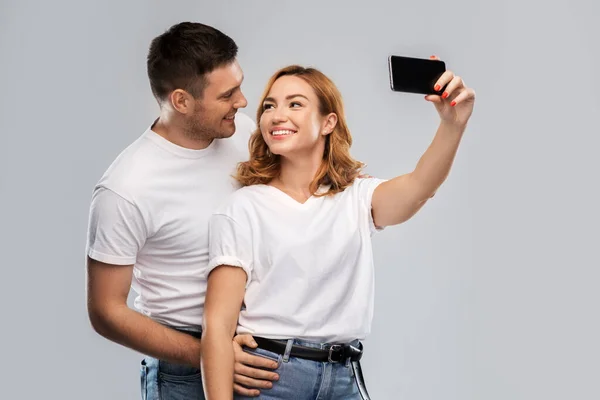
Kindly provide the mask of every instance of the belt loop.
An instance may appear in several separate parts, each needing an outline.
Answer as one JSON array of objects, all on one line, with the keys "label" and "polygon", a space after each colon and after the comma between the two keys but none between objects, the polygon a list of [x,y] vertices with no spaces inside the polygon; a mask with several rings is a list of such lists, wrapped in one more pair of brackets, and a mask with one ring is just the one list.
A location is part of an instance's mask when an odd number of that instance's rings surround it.
[{"label": "belt loop", "polygon": [[282,361],[287,363],[289,360],[290,355],[292,348],[294,340],[292,339],[288,339],[285,351],[283,357]]}]

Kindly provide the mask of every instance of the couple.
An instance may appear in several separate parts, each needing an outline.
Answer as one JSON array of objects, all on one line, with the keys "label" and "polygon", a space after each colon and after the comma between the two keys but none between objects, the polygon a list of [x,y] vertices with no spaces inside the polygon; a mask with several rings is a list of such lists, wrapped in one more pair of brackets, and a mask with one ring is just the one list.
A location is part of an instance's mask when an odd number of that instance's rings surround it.
[{"label": "couple", "polygon": [[[291,66],[276,72],[268,83],[260,103],[255,124],[237,110],[247,104],[240,87],[244,76],[236,60],[237,46],[232,39],[212,27],[196,23],[179,23],[153,40],[148,56],[148,73],[153,93],[160,106],[160,116],[140,137],[117,157],[95,187],[91,205],[87,247],[88,267],[88,312],[93,328],[104,337],[147,355],[141,366],[142,399],[226,399],[258,396],[273,399],[368,399],[360,371],[361,342],[370,331],[373,301],[373,261],[370,238],[375,231],[408,220],[431,198],[447,176],[473,108],[474,92],[448,70],[436,84],[447,87],[443,96],[425,96],[436,107],[441,119],[435,138],[413,172],[388,180],[360,177],[362,164],[349,156],[351,137],[345,119],[341,96],[332,82],[318,70]],[[126,302],[130,287],[139,294],[134,303],[139,312],[129,309]]]}]

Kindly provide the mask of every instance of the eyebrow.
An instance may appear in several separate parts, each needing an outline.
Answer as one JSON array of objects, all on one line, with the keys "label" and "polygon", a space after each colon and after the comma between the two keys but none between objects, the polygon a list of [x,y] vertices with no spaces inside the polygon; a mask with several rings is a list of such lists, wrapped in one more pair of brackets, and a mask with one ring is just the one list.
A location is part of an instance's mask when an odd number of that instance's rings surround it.
[{"label": "eyebrow", "polygon": [[[218,95],[218,98],[222,98],[229,94],[238,89],[241,87],[241,83],[240,84],[230,89],[225,91]],[[244,82],[243,81],[244,79],[244,75],[243,74],[240,82]]]},{"label": "eyebrow", "polygon": [[[289,100],[296,97],[301,97],[307,100],[308,101],[310,101],[307,97],[301,94],[293,94],[285,97],[286,100]],[[268,97],[264,99],[264,102],[270,101],[271,102],[276,102],[274,98],[270,97]]]},{"label": "eyebrow", "polygon": [[234,87],[228,90],[227,90],[219,95],[218,98],[222,98],[227,96],[227,95],[240,88],[241,86],[242,85],[238,85]]}]

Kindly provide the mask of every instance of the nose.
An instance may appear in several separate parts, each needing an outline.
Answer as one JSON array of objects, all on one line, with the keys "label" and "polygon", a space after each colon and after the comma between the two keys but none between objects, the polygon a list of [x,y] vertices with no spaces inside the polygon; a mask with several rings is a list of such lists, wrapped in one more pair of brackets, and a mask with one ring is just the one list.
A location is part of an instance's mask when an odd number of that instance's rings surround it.
[{"label": "nose", "polygon": [[238,109],[241,108],[245,108],[247,105],[247,100],[243,93],[242,93],[240,89],[239,94],[239,96],[234,104],[234,108]]},{"label": "nose", "polygon": [[272,121],[274,125],[275,125],[279,123],[287,121],[287,111],[285,107],[275,107],[272,114]]}]

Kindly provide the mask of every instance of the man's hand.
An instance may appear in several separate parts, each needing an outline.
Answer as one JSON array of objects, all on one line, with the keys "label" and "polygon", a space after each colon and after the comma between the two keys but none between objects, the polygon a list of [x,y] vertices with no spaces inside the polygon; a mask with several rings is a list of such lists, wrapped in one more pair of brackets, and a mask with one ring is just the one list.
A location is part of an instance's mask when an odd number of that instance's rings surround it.
[{"label": "man's hand", "polygon": [[273,385],[271,381],[279,379],[279,375],[273,372],[263,370],[266,369],[276,369],[279,365],[275,362],[263,357],[249,354],[243,351],[242,346],[256,348],[257,344],[254,340],[251,335],[244,334],[242,335],[236,335],[233,340],[235,362],[234,367],[234,391],[240,395],[254,397],[259,396],[260,392],[258,389],[248,389],[251,388],[264,388],[269,389]]}]

